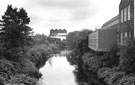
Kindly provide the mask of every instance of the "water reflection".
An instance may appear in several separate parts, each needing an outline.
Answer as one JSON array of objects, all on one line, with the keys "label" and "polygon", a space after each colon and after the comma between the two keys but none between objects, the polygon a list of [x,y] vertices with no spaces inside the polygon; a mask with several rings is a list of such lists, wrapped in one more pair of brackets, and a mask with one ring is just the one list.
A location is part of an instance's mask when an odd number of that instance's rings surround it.
[{"label": "water reflection", "polygon": [[73,72],[75,68],[73,67],[75,66],[71,66],[67,60],[66,57],[54,57],[50,59],[42,69],[40,69],[40,70],[43,75],[43,79],[41,79],[41,80],[43,84],[41,85],[77,85],[75,82],[75,78]]},{"label": "water reflection", "polygon": [[87,75],[80,71],[79,72],[77,68],[72,72],[74,73],[77,85],[88,85],[87,81],[88,83],[87,79],[88,81],[87,76]]}]

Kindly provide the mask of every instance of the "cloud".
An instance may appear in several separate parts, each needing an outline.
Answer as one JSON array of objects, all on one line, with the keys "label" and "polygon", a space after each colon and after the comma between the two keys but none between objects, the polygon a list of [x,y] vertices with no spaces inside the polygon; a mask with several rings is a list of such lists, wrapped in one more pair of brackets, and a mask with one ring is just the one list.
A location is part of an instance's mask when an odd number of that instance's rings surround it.
[{"label": "cloud", "polygon": [[96,10],[88,8],[84,8],[82,9],[77,9],[72,11],[73,17],[72,15],[72,20],[78,21],[85,20],[86,20],[93,16],[96,11]]},{"label": "cloud", "polygon": [[78,8],[83,7],[89,6],[89,4],[90,0],[35,0],[35,4],[36,3],[42,6],[46,6],[55,7],[68,8],[77,8],[80,7]]},{"label": "cloud", "polygon": [[[31,10],[36,10],[34,9],[41,10],[42,10],[42,13],[47,11],[51,11],[54,13],[53,17],[49,17],[48,21],[51,22],[55,22],[57,23],[61,21],[62,21],[62,23],[64,19],[66,21],[66,20],[70,20],[70,22],[73,21],[78,21],[85,20],[92,16],[94,12],[91,12],[92,8],[92,4],[91,0],[36,0],[32,1],[34,0],[29,0],[29,3],[32,3],[28,5]],[[63,19],[63,20],[62,20],[60,16],[59,19],[57,16],[59,13],[59,15],[64,11],[68,11],[63,15],[61,15],[61,16],[66,17],[68,17],[65,19],[64,17]],[[67,16],[68,13],[71,16]],[[58,12],[55,10],[59,10]],[[52,11],[55,11],[55,14],[54,12]],[[36,9],[39,8],[41,9]],[[69,18],[70,19],[66,19],[68,18]],[[45,15],[44,17],[46,17]],[[48,10],[45,10],[46,9]]]}]

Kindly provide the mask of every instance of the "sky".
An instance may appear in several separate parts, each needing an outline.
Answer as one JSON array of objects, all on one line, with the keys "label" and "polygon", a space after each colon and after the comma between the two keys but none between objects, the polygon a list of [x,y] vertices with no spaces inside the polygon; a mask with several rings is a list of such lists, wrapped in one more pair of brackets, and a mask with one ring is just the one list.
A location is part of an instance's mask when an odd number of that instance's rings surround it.
[{"label": "sky", "polygon": [[118,12],[120,0],[0,0],[0,14],[1,16],[4,15],[5,10],[6,12],[7,5],[13,5],[13,7],[22,8],[22,7],[26,10],[31,21],[29,25],[33,30],[35,34],[42,34],[49,35],[50,29],[67,29],[68,32],[81,30],[84,29],[95,30],[95,29],[100,27],[106,22],[117,15],[118,15]]}]

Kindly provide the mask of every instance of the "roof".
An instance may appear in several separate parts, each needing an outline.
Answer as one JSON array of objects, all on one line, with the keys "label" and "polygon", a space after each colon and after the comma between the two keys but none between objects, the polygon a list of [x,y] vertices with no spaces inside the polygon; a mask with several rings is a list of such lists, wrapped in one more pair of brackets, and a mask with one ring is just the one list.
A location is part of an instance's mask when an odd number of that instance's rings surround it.
[{"label": "roof", "polygon": [[67,33],[67,30],[65,29],[52,29],[51,28],[50,33]]},{"label": "roof", "polygon": [[105,23],[103,24],[101,28],[104,29],[110,27],[119,23],[119,15],[118,15],[114,17]]}]

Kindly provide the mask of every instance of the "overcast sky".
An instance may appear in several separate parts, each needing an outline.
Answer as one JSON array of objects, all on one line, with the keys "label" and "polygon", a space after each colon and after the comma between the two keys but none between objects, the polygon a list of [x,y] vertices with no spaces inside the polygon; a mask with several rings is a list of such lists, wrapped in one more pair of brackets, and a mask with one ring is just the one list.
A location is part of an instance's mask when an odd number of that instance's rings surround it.
[{"label": "overcast sky", "polygon": [[102,26],[103,22],[104,23],[118,14],[118,11],[120,0],[0,0],[0,15],[3,15],[6,9],[8,4],[12,4],[14,8],[15,7],[19,8],[22,7],[28,12],[28,16],[31,18],[30,27],[32,27],[34,31],[34,33],[39,33],[48,35],[51,28],[52,29],[65,29],[63,28],[67,29],[68,32],[77,30],[88,29],[94,30],[96,28],[94,27]]}]

